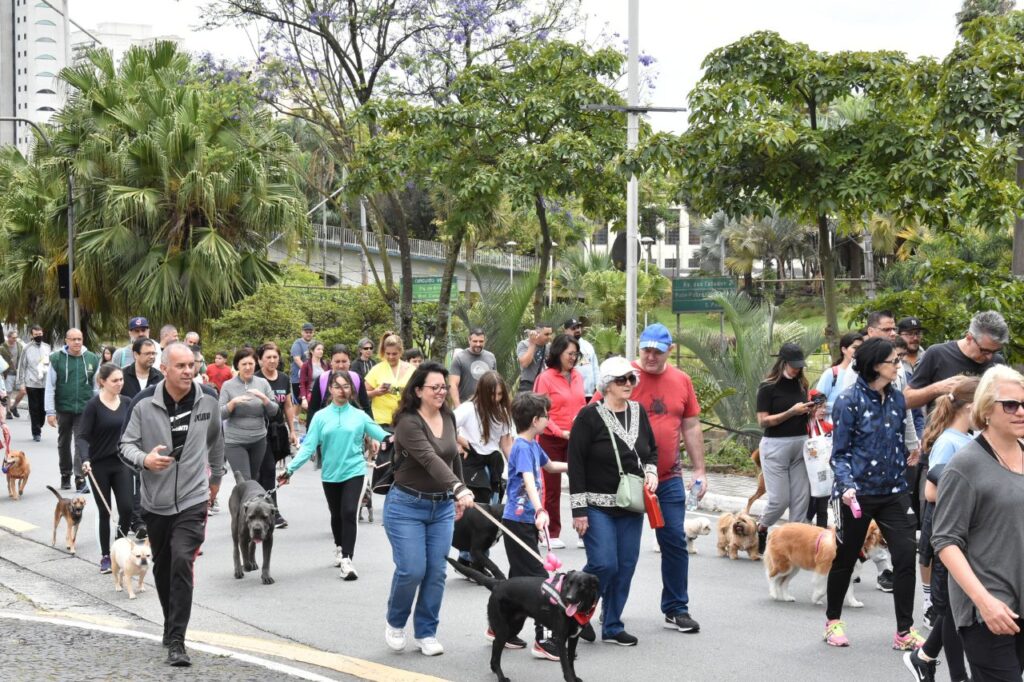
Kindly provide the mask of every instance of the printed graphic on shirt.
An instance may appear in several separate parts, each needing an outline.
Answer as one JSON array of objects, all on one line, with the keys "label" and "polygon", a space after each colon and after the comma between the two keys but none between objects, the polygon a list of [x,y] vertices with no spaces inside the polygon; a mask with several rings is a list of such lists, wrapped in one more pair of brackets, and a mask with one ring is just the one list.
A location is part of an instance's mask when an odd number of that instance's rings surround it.
[{"label": "printed graphic on shirt", "polygon": [[490,369],[487,363],[481,360],[476,360],[470,364],[470,372],[473,379],[478,380]]},{"label": "printed graphic on shirt", "polygon": [[648,414],[661,415],[667,414],[667,410],[664,397],[660,396],[654,396],[646,407]]}]

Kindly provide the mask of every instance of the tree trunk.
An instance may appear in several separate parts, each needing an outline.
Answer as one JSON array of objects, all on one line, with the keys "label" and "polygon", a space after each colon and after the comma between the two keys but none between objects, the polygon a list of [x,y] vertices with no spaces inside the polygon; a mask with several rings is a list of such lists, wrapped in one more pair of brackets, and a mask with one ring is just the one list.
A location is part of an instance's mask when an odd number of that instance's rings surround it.
[{"label": "tree trunk", "polygon": [[443,270],[440,295],[437,311],[434,340],[431,348],[427,349],[430,358],[443,362],[447,352],[449,318],[453,276],[456,268],[465,232],[464,228],[455,231],[450,244]]},{"label": "tree trunk", "polygon": [[823,214],[817,218],[818,228],[819,258],[823,281],[823,293],[826,321],[825,336],[830,346],[835,346],[838,324],[835,289],[835,273],[831,250],[829,229],[827,216]]},{"label": "tree trunk", "polygon": [[[1017,215],[1015,221],[1013,243],[1012,274],[1016,277],[1024,277],[1024,215]],[[1024,144],[1017,149],[1018,158],[1016,165],[1016,178],[1018,187],[1024,187]]]},{"label": "tree trunk", "polygon": [[548,263],[551,247],[551,239],[544,198],[539,194],[535,194],[535,210],[538,218],[541,234],[541,248],[539,273],[534,292],[533,308],[535,325],[540,322],[544,303],[545,288],[547,277]]}]

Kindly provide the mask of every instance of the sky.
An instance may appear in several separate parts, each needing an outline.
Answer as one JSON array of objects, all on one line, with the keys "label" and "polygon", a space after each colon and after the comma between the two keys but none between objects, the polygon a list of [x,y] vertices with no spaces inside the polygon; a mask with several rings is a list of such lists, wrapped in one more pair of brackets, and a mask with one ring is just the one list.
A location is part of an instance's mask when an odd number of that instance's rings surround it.
[{"label": "sky", "polygon": [[[644,96],[652,106],[685,107],[687,94],[701,77],[701,62],[709,52],[757,30],[776,30],[785,40],[802,42],[819,51],[864,50],[900,50],[912,58],[927,55],[941,60],[956,43],[955,13],[962,7],[960,0],[717,0],[640,0],[640,51],[657,59],[653,68],[654,88]],[[182,35],[187,49],[199,52],[208,51],[223,57],[249,57],[254,53],[251,38],[240,29],[196,30],[204,0],[69,0],[71,18],[87,28],[106,21],[152,24],[156,33]],[[628,32],[627,0],[582,0],[586,20],[579,28],[580,34],[591,38],[618,33],[623,40]],[[685,127],[685,113],[651,114],[650,122],[655,129],[679,132]]]}]

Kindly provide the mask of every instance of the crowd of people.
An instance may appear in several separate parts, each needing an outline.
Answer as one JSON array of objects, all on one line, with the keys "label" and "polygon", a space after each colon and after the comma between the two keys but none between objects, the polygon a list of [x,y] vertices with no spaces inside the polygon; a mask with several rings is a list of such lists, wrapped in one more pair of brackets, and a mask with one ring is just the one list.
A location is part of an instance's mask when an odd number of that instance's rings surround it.
[{"label": "crowd of people", "polygon": [[[600,580],[602,641],[627,646],[638,644],[621,619],[639,556],[644,492],[657,494],[665,524],[656,531],[662,574],[661,609],[665,627],[693,634],[701,629],[690,613],[687,539],[684,527],[687,496],[707,493],[699,404],[690,377],[668,362],[674,338],[663,324],[649,325],[639,337],[640,359],[597,358],[579,320],[567,319],[557,335],[549,323],[538,324],[517,347],[519,380],[499,375],[483,329],[474,328],[447,367],[403,346],[401,337],[388,331],[377,344],[364,337],[353,354],[346,345],[324,346],[308,323],[289,349],[285,374],[281,350],[272,342],[216,353],[208,366],[194,331],[181,342],[170,324],[151,340],[146,318],[131,318],[127,347],[90,352],[79,329],[68,329],[64,346],[53,351],[36,325],[26,345],[11,331],[1,352],[8,418],[18,418],[21,399],[27,395],[32,437],[38,441],[44,422],[58,429],[59,484],[95,494],[100,517],[101,572],[110,571],[111,518],[101,498],[117,506],[117,536],[148,537],[154,552],[154,578],[165,618],[164,640],[171,665],[189,664],[183,642],[192,599],[192,566],[227,467],[273,494],[311,459],[319,470],[334,540],[333,559],[342,580],[358,580],[355,558],[358,509],[367,487],[367,459],[390,446],[393,481],[386,493],[382,518],[395,568],[387,601],[385,643],[394,650],[405,649],[410,615],[415,644],[426,656],[444,653],[437,633],[454,522],[477,504],[501,504],[510,577],[548,574],[535,552],[566,546],[560,514],[563,475],[567,475],[575,543],[586,551],[586,570]],[[839,547],[828,577],[824,639],[831,646],[849,646],[841,607],[870,522],[878,523],[892,561],[877,577],[878,588],[893,594],[896,627],[892,647],[906,652],[906,667],[920,680],[934,679],[936,659],[944,651],[953,681],[968,679],[964,655],[975,680],[1020,679],[1024,657],[1019,598],[1024,582],[1019,566],[1024,536],[1011,518],[1024,493],[1024,377],[1001,363],[1008,325],[995,311],[976,314],[963,338],[923,348],[920,320],[871,312],[866,329],[840,338],[837,356],[810,390],[803,348],[784,343],[755,398],[763,436],[758,447],[769,501],[756,526],[762,553],[783,513],[791,521],[829,522],[828,500]],[[808,435],[831,434],[832,497],[812,496],[803,454]],[[913,625],[918,570],[930,635],[926,640]],[[537,623],[531,654],[557,661],[558,651]],[[693,464],[693,490],[683,483],[681,446]],[[506,646],[528,647],[517,635]],[[279,510],[274,525],[288,527]],[[296,428],[304,413],[305,434]]]}]

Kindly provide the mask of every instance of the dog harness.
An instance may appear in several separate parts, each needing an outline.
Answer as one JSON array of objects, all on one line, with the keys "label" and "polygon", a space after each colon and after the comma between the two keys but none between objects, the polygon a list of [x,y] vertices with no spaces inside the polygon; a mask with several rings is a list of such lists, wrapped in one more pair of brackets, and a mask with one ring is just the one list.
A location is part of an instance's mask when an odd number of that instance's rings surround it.
[{"label": "dog harness", "polygon": [[[572,618],[582,627],[588,624],[596,610],[596,604],[587,612],[579,611],[577,604],[566,604],[562,598],[561,591],[565,574],[563,573],[557,573],[550,577],[541,584],[541,591],[548,597],[551,604],[557,606],[566,613],[566,615]],[[575,637],[581,628],[578,628]]]}]

